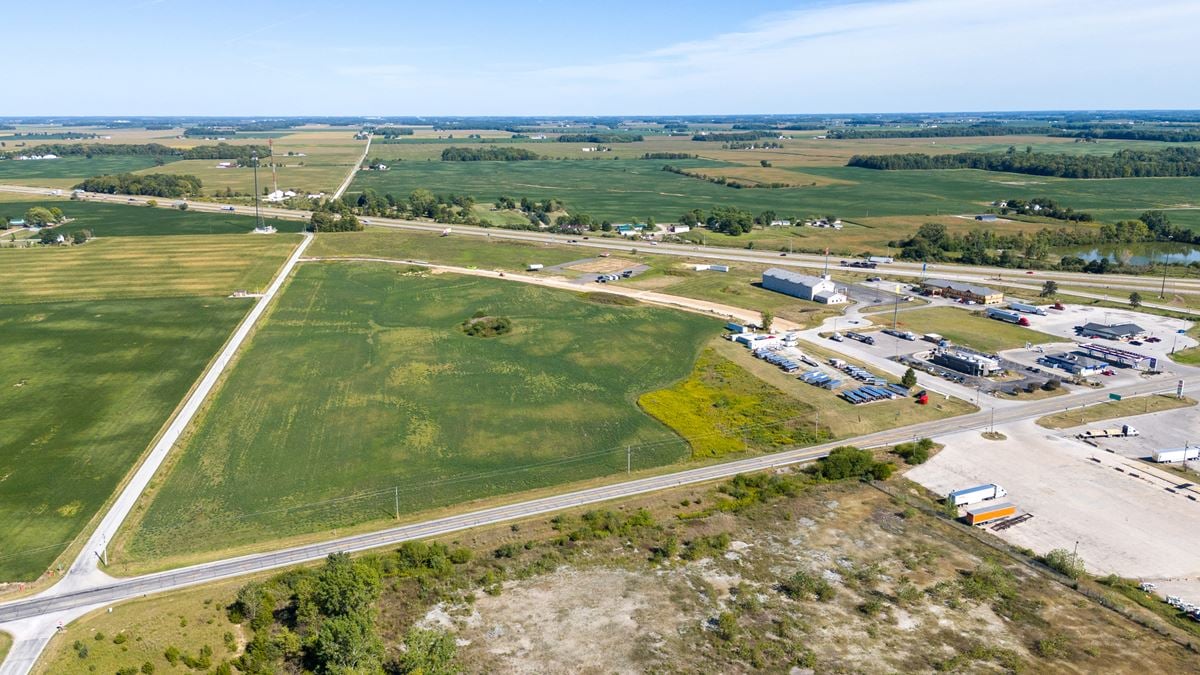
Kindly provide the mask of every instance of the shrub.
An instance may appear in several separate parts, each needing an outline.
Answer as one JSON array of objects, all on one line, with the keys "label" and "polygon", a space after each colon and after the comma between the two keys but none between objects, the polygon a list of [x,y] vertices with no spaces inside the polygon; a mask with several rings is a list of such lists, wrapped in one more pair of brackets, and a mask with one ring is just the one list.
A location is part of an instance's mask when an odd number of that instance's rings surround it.
[{"label": "shrub", "polygon": [[512,321],[505,317],[495,317],[485,316],[481,317],[468,319],[461,324],[460,328],[466,334],[473,337],[496,337],[510,333],[512,329]]},{"label": "shrub", "polygon": [[126,634],[122,633],[118,633],[118,634],[114,636],[112,642],[117,645],[124,644],[128,639]]},{"label": "shrub", "polygon": [[724,552],[729,546],[731,539],[727,532],[715,535],[701,536],[687,542],[680,557],[685,560],[696,560],[717,555]]},{"label": "shrub", "polygon": [[164,657],[172,667],[180,662],[182,656],[180,650],[174,646],[169,646],[164,652]]},{"label": "shrub", "polygon": [[894,447],[893,452],[904,460],[908,465],[918,465],[927,461],[934,446],[933,441],[927,437],[915,442],[903,443]]},{"label": "shrub", "polygon": [[815,599],[823,602],[832,599],[836,593],[832,585],[821,576],[801,570],[795,573],[780,584],[780,589],[785,595],[794,600]]},{"label": "shrub", "polygon": [[732,640],[737,637],[738,627],[736,616],[732,613],[727,611],[721,613],[716,620],[716,634],[726,641]]},{"label": "shrub", "polygon": [[1041,388],[1046,392],[1058,390],[1060,386],[1060,382],[1058,379],[1052,378],[1043,383]]},{"label": "shrub", "polygon": [[145,675],[152,675],[155,671],[155,667],[153,663],[147,661],[142,664],[140,671]]},{"label": "shrub", "polygon": [[1047,658],[1061,658],[1066,656],[1068,651],[1068,638],[1064,635],[1060,633],[1055,633],[1035,641],[1034,646],[1034,651],[1040,656]]},{"label": "shrub", "polygon": [[1059,548],[1052,550],[1044,556],[1039,558],[1040,561],[1056,571],[1072,579],[1079,579],[1085,572],[1085,567],[1081,560],[1074,554],[1064,549]]}]

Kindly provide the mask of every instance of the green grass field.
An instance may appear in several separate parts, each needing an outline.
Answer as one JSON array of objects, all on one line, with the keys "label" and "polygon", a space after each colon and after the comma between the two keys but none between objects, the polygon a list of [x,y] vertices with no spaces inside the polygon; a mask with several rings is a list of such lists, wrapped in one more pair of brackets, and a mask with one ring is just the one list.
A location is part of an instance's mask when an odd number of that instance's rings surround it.
[{"label": "green grass field", "polygon": [[312,257],[374,257],[402,260],[413,259],[463,267],[477,267],[484,269],[524,270],[529,263],[540,263],[548,266],[594,256],[594,250],[566,246],[549,246],[537,243],[500,239],[491,240],[476,236],[458,236],[442,237],[433,232],[406,231],[387,228],[369,228],[365,231],[352,233],[321,233],[305,253]]},{"label": "green grass field", "polygon": [[[414,512],[469,500],[611,474],[625,469],[626,445],[634,448],[634,468],[649,468],[687,457],[687,444],[635,407],[636,396],[686,376],[701,344],[719,331],[719,322],[690,314],[639,306],[615,307],[592,303],[581,295],[498,280],[418,273],[393,266],[350,263],[307,263],[301,266],[232,372],[195,423],[167,477],[129,537],[128,554],[142,560],[203,551],[208,552],[392,517],[397,485],[401,512]],[[514,332],[498,338],[468,337],[458,326],[477,311],[512,319]]]},{"label": "green grass field", "polygon": [[[27,198],[17,201],[0,201],[0,217],[7,216],[11,219],[20,219],[28,208],[35,206],[55,206],[61,209],[70,221],[61,227],[67,232],[90,228],[97,237],[214,234],[243,234],[255,229],[254,217],[223,213],[216,213],[105,203],[68,200],[47,200],[31,201]],[[305,225],[302,221],[269,219],[265,222],[276,227],[279,232],[301,232]],[[161,203],[170,203],[174,200],[162,199]]]},{"label": "green grass field", "polygon": [[1028,342],[1036,344],[1055,341],[1053,336],[1024,327],[985,317],[982,313],[951,307],[933,307],[898,313],[898,328],[920,334],[937,332],[952,342],[986,352],[991,352],[1022,347]]},{"label": "green grass field", "polygon": [[[89,158],[81,156],[70,156],[52,160],[0,160],[0,183],[66,188],[70,187],[89,177],[102,174],[111,174],[137,171],[155,166],[154,158],[149,156],[123,155],[102,155]],[[169,171],[169,163],[162,168]]]},{"label": "green grass field", "polygon": [[258,236],[254,235],[215,235],[211,236],[117,237],[93,240],[83,245],[0,249],[0,304],[69,300],[185,296],[225,296],[237,290],[262,291],[279,267],[299,242],[295,235]]},{"label": "green grass field", "polygon": [[25,305],[0,305],[0,407],[4,420],[0,429],[0,580],[32,580],[43,572],[111,494],[251,304],[249,300],[219,298],[156,299],[54,302]]}]

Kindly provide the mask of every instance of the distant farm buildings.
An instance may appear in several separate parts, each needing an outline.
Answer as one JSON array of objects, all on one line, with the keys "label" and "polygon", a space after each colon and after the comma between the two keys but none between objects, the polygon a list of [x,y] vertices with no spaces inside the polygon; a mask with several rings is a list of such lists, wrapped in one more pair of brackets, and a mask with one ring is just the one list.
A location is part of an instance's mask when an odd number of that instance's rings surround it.
[{"label": "distant farm buildings", "polygon": [[288,199],[296,196],[296,192],[289,190],[286,191],[276,190],[263,197],[264,201],[273,203],[282,202]]},{"label": "distant farm buildings", "polygon": [[842,304],[848,302],[845,294],[839,291],[829,275],[817,276],[804,275],[777,268],[771,268],[764,272],[762,278],[762,286],[766,289],[786,294],[794,297],[826,304]]},{"label": "distant farm buildings", "polygon": [[939,295],[943,297],[966,300],[982,304],[1000,304],[1003,300],[1003,292],[986,287],[968,283],[934,279],[929,279],[921,282],[921,287],[923,292],[930,295]]}]

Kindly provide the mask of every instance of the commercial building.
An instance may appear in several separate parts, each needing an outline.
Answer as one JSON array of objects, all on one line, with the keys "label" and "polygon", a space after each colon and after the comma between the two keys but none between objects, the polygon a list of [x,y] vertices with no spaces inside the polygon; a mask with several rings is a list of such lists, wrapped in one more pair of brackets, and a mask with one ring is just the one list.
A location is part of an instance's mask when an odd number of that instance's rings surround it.
[{"label": "commercial building", "polygon": [[1142,370],[1157,370],[1157,362],[1156,358],[1125,350],[1094,343],[1081,345],[1080,350],[1088,356],[1105,362],[1123,367],[1130,367]]},{"label": "commercial building", "polygon": [[1090,322],[1080,328],[1079,333],[1081,337],[1093,337],[1111,340],[1126,340],[1135,338],[1145,333],[1145,329],[1134,323],[1114,324],[1109,325]]},{"label": "commercial building", "polygon": [[981,304],[998,304],[1003,302],[1003,292],[986,287],[962,282],[934,279],[928,279],[921,282],[922,291],[928,294],[971,301]]},{"label": "commercial building", "polygon": [[828,304],[842,304],[848,301],[846,295],[839,291],[829,275],[817,276],[804,275],[777,268],[771,268],[764,272],[762,278],[762,286],[767,289],[807,300]]},{"label": "commercial building", "polygon": [[938,365],[973,376],[989,376],[1001,370],[1001,366],[997,360],[965,352],[938,349],[934,351],[930,361]]},{"label": "commercial building", "polygon": [[1075,375],[1086,376],[1094,374],[1107,368],[1109,364],[1104,361],[1087,356],[1083,354],[1062,352],[1043,356],[1038,359],[1038,363],[1051,367],[1060,369]]}]

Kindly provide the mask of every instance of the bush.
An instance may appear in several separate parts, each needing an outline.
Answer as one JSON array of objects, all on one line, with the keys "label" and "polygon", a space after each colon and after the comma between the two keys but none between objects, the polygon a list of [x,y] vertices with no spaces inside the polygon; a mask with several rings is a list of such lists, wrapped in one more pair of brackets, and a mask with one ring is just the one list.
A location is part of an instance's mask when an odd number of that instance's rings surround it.
[{"label": "bush", "polygon": [[731,541],[730,535],[725,533],[715,535],[701,536],[687,542],[680,556],[682,559],[691,561],[714,556],[723,553],[728,547]]},{"label": "bush", "polygon": [[934,446],[933,440],[927,438],[923,438],[916,442],[905,443],[894,446],[893,453],[899,456],[909,465],[918,465],[927,461]]},{"label": "bush", "polygon": [[182,654],[179,649],[173,646],[169,646],[164,652],[164,657],[170,665],[175,666],[180,662]]},{"label": "bush", "polygon": [[496,337],[512,332],[512,321],[505,317],[484,317],[467,319],[461,325],[461,329],[465,334],[475,337]]},{"label": "bush", "polygon": [[853,446],[842,446],[832,450],[828,457],[819,460],[815,468],[815,473],[821,477],[830,480],[841,480],[849,478],[873,478],[877,480],[886,480],[891,474],[894,468],[889,462],[876,462],[873,455],[870,451],[857,448]]},{"label": "bush", "polygon": [[721,613],[716,620],[716,634],[726,641],[731,641],[737,637],[738,627],[736,616],[732,613],[727,611]]},{"label": "bush", "polygon": [[788,597],[794,600],[815,599],[823,602],[832,599],[836,593],[832,585],[820,575],[814,574],[802,570],[797,572],[780,584],[780,590]]},{"label": "bush", "polygon": [[1058,390],[1060,386],[1060,380],[1052,378],[1046,381],[1042,386],[1041,389],[1048,392]]},{"label": "bush", "polygon": [[156,669],[153,663],[147,661],[142,664],[140,671],[145,675],[153,675]]},{"label": "bush", "polygon": [[1034,642],[1034,651],[1040,656],[1046,658],[1061,658],[1067,655],[1069,642],[1067,637],[1060,633],[1055,633]]},{"label": "bush", "polygon": [[118,645],[124,644],[128,639],[126,634],[122,633],[118,633],[118,634],[114,636],[112,642]]},{"label": "bush", "polygon": [[1039,560],[1052,569],[1072,579],[1079,579],[1085,572],[1085,567],[1081,560],[1076,555],[1065,549],[1060,548],[1052,550],[1044,556],[1040,557]]}]

